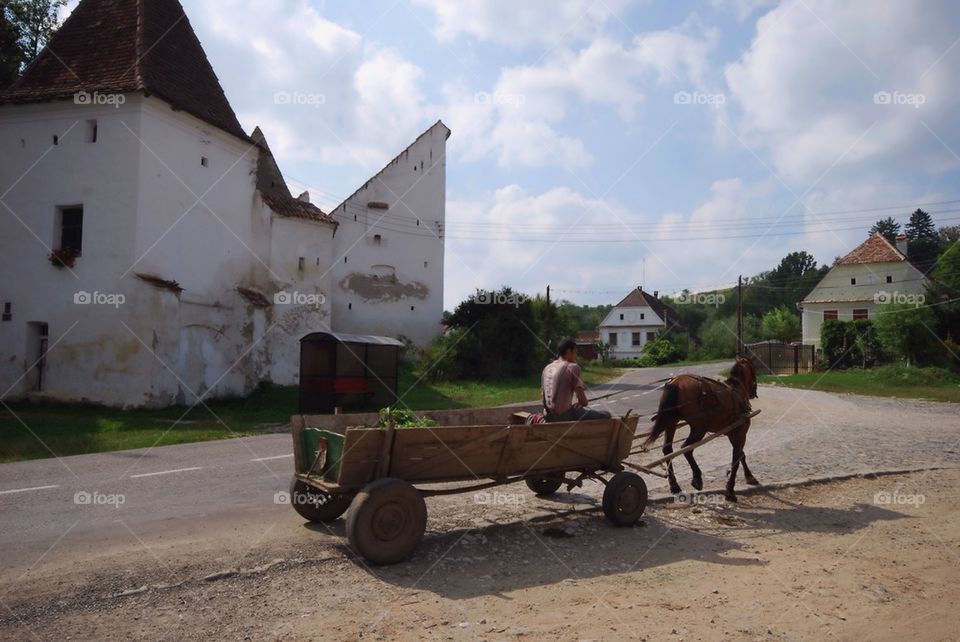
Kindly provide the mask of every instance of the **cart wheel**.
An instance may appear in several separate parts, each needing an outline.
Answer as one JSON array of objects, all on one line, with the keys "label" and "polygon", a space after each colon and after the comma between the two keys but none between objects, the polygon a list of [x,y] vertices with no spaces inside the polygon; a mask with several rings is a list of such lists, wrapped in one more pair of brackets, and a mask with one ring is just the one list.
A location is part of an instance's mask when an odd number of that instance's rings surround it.
[{"label": "cart wheel", "polygon": [[374,564],[393,564],[409,558],[417,548],[425,532],[427,517],[426,505],[420,492],[410,484],[400,479],[386,478],[369,483],[353,500],[346,522],[346,531],[349,542],[353,550]]},{"label": "cart wheel", "polygon": [[635,524],[642,516],[647,503],[648,495],[645,483],[641,477],[631,472],[624,471],[616,474],[607,484],[603,496],[603,509],[606,516],[613,524],[620,526],[629,526]]},{"label": "cart wheel", "polygon": [[540,477],[538,478],[529,478],[525,480],[526,484],[531,491],[541,496],[547,496],[556,493],[563,484],[562,478],[554,477]]},{"label": "cart wheel", "polygon": [[314,488],[294,476],[290,485],[290,502],[297,513],[306,520],[314,523],[331,522],[336,520],[348,509],[353,498],[353,495],[329,494]]}]

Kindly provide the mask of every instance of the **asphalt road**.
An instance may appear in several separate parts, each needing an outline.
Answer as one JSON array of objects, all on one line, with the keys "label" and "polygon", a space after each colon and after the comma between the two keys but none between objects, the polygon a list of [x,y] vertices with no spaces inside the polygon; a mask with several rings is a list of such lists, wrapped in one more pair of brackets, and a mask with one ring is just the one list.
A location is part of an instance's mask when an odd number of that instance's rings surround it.
[{"label": "asphalt road", "polygon": [[[281,531],[298,542],[331,541],[343,533],[304,531],[302,521],[289,506],[275,501],[278,492],[286,491],[292,471],[292,445],[288,434],[0,465],[0,580],[9,587],[32,573],[52,570],[73,560],[106,558],[119,549],[153,555],[168,545],[197,551],[206,546],[234,546],[241,552],[255,549],[265,539]],[[801,392],[764,386],[753,406],[764,411],[753,423],[747,447],[752,469],[764,483],[809,476],[940,465],[960,465],[958,445],[960,422],[954,405]],[[520,507],[480,506],[459,495],[429,499],[430,529],[481,526],[496,521],[524,518],[532,513],[594,504],[603,487],[591,482],[575,493],[561,493],[549,501],[532,497],[521,485],[515,492],[529,496]],[[656,407],[660,379],[681,371],[715,374],[727,364],[632,371],[618,381],[594,390],[594,397],[616,389],[622,394],[596,405],[618,413],[650,414]],[[709,488],[720,488],[730,453],[726,440],[720,439],[697,452]],[[689,489],[689,473],[682,459],[677,466],[680,483]],[[647,478],[652,490],[664,489],[661,479]]]}]

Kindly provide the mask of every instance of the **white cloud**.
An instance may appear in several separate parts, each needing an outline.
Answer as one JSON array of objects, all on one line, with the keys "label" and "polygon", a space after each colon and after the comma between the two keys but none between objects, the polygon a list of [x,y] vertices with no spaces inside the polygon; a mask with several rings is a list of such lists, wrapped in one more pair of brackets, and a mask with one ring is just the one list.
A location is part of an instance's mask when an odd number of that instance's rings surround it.
[{"label": "white cloud", "polygon": [[582,141],[562,132],[571,121],[571,114],[580,109],[612,108],[624,122],[633,121],[644,100],[646,88],[672,85],[684,88],[701,87],[708,67],[708,55],[718,35],[710,29],[693,35],[677,29],[640,34],[626,45],[601,35],[579,50],[561,50],[539,64],[504,68],[491,92],[470,93],[461,87],[448,88],[446,110],[453,127],[462,122],[468,126],[459,129],[455,148],[474,158],[493,151],[502,166],[540,166],[554,163],[576,168],[588,164],[594,159]]},{"label": "white cloud", "polygon": [[608,0],[601,2],[593,0],[458,0],[414,0],[415,4],[429,8],[436,16],[437,21],[434,32],[439,41],[450,42],[463,35],[511,47],[538,45],[550,48],[560,46],[570,41],[581,41],[589,39],[611,21],[617,22],[630,2],[626,0]]},{"label": "white cloud", "polygon": [[[955,81],[960,65],[960,49],[948,50],[955,41],[960,8],[954,2],[925,3],[923,12],[906,2],[861,0],[845,3],[812,0],[805,2],[786,2],[758,20],[756,37],[741,59],[727,67],[726,76],[732,97],[742,111],[741,129],[746,143],[771,157],[775,168],[789,182],[808,185],[827,172],[849,180],[858,173],[876,178],[879,172],[907,172],[921,167],[939,169],[956,161],[936,137],[952,149],[960,150],[960,139],[953,124],[960,93]],[[876,104],[875,93],[887,92],[896,104]]]},{"label": "white cloud", "polygon": [[282,0],[266,3],[249,0],[219,0],[215,3],[190,1],[187,10],[220,77],[244,127],[261,125],[275,153],[283,160],[323,162],[327,164],[363,166],[363,172],[374,172],[437,118],[424,101],[424,72],[396,50],[376,46],[355,32],[323,17],[307,0]]}]

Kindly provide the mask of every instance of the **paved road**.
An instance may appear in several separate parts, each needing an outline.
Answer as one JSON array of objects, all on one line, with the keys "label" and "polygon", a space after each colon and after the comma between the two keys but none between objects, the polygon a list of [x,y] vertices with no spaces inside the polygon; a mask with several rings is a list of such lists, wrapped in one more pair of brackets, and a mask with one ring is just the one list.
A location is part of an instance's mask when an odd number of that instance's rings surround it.
[{"label": "paved road", "polygon": [[[336,539],[326,532],[309,532],[288,506],[275,503],[275,494],[286,489],[292,470],[290,436],[283,434],[242,439],[1,465],[0,473],[0,548],[3,552],[0,580],[15,581],[27,572],[66,563],[77,556],[107,556],[112,548],[138,549],[150,554],[171,542],[200,544],[214,532],[232,532],[234,545],[245,551],[254,548],[276,528],[306,543]],[[763,386],[754,407],[764,411],[753,423],[747,447],[752,469],[760,480],[768,482],[839,473],[936,465],[960,465],[960,415],[954,405],[804,392]],[[429,499],[430,529],[438,531],[521,518],[531,513],[594,504],[602,489],[592,482],[578,492],[540,501],[522,487],[502,489],[506,496],[522,496],[522,506],[478,505],[468,497],[456,496]],[[681,370],[713,375],[724,366],[635,370],[594,394],[616,389],[623,394],[600,404],[613,412],[651,413],[657,404],[656,381]],[[723,438],[697,452],[709,488],[720,488],[731,451]],[[682,459],[677,467],[681,484],[688,488],[689,471]],[[663,481],[649,478],[652,489],[663,489]]]}]

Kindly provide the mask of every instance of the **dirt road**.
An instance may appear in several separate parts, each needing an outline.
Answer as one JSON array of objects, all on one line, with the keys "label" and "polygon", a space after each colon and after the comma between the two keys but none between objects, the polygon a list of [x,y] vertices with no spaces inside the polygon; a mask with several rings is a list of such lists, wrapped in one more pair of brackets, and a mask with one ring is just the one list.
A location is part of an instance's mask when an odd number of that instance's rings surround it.
[{"label": "dirt road", "polygon": [[[708,493],[687,504],[668,502],[651,506],[640,527],[617,530],[592,511],[474,531],[453,529],[428,541],[424,552],[407,565],[369,569],[336,544],[304,549],[286,536],[268,539],[233,572],[204,579],[210,565],[190,562],[175,567],[141,554],[126,556],[121,573],[96,576],[94,559],[57,578],[25,583],[29,590],[4,595],[3,639],[260,639],[615,640],[852,640],[956,640],[960,568],[960,469],[784,488],[742,497],[734,508]],[[194,562],[212,553],[203,550]]]}]

